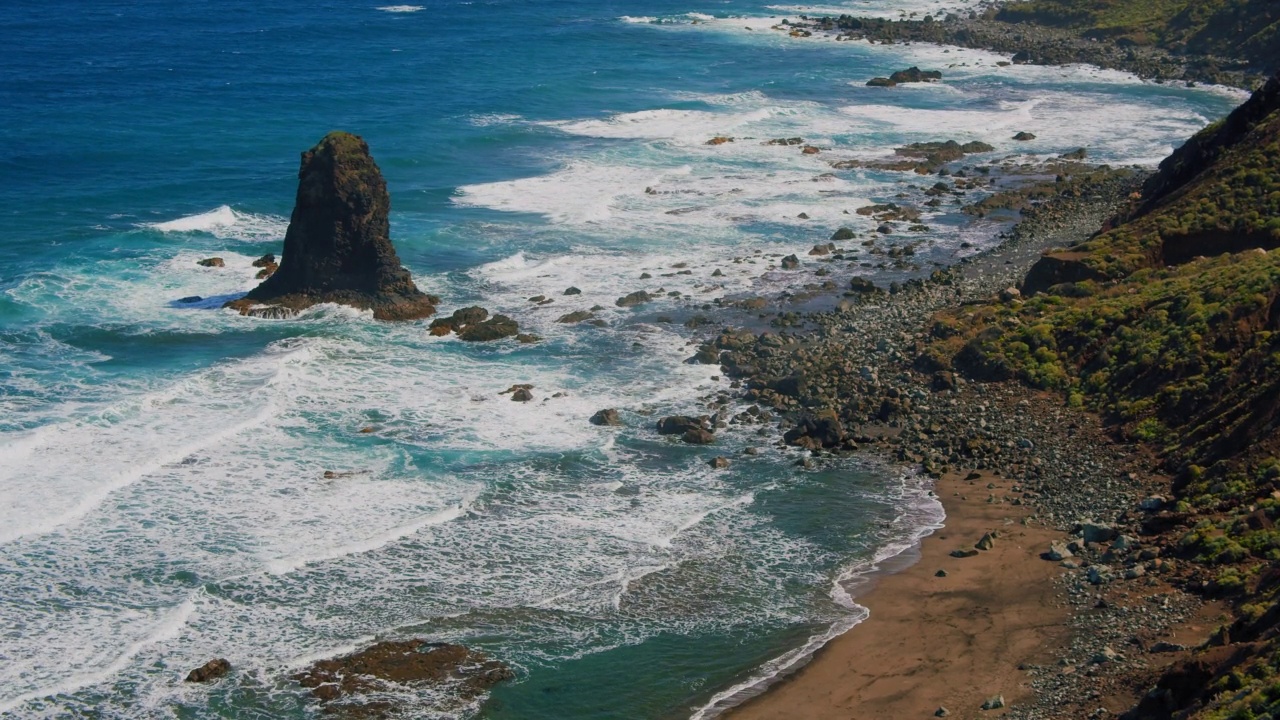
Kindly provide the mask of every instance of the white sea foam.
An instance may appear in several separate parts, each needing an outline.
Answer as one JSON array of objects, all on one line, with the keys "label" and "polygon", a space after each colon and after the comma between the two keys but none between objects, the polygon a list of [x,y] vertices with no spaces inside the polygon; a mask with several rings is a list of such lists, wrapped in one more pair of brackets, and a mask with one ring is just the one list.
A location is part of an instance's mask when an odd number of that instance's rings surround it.
[{"label": "white sea foam", "polygon": [[827,5],[769,5],[769,9],[796,15],[821,16],[836,16],[847,14],[859,17],[897,19],[915,18],[920,19],[929,14],[940,19],[951,13],[966,13],[983,4],[983,0],[860,0],[855,2]]},{"label": "white sea foam", "polygon": [[412,13],[421,11],[425,9],[425,6],[415,5],[393,5],[389,6],[383,6],[376,8],[377,10],[392,13]]},{"label": "white sea foam", "polygon": [[168,221],[147,224],[144,226],[166,233],[206,233],[221,239],[252,241],[270,240],[282,238],[288,225],[287,219],[274,216],[242,212],[225,205],[213,210]]}]

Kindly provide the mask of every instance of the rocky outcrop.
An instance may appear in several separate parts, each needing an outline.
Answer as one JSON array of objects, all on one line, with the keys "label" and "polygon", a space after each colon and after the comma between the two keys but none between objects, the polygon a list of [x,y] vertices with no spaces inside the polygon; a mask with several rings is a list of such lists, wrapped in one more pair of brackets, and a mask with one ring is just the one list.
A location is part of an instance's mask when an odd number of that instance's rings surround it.
[{"label": "rocky outcrop", "polygon": [[617,409],[604,409],[595,413],[589,420],[591,424],[599,426],[620,426],[622,423]]},{"label": "rocky outcrop", "polygon": [[209,661],[199,668],[194,669],[189,673],[185,679],[186,682],[197,683],[203,683],[210,682],[225,676],[230,672],[231,666],[228,660],[222,658],[218,658]]},{"label": "rocky outcrop", "polygon": [[277,270],[241,299],[226,304],[246,315],[279,315],[281,309],[295,312],[319,303],[338,303],[372,311],[375,318],[383,320],[410,320],[432,315],[439,300],[420,291],[402,266],[389,237],[389,195],[381,173],[362,138],[343,132],[332,132],[302,156],[296,200],[284,242],[284,252]]},{"label": "rocky outcrop", "polygon": [[1102,279],[1101,275],[1085,262],[1087,255],[1080,252],[1064,251],[1044,255],[1035,264],[1028,273],[1019,292],[1030,295],[1047,290],[1056,285]]},{"label": "rocky outcrop", "polygon": [[514,674],[504,663],[490,659],[483,654],[459,645],[435,643],[416,640],[384,641],[352,654],[318,661],[292,678],[319,700],[325,703],[395,690],[396,686],[423,687],[448,687],[464,699],[476,698],[500,682],[513,678]]}]

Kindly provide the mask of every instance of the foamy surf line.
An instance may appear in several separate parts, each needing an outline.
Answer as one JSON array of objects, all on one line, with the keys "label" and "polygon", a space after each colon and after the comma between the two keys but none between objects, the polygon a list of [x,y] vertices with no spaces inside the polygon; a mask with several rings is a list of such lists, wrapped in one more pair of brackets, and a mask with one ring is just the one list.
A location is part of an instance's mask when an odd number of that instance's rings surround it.
[{"label": "foamy surf line", "polygon": [[221,205],[215,209],[166,221],[140,224],[141,227],[169,234],[194,233],[205,233],[223,239],[254,241],[263,240],[274,240],[282,238],[288,226],[287,219],[274,216],[238,211],[227,205]]},{"label": "foamy surf line", "polygon": [[932,491],[932,482],[917,473],[906,473],[899,477],[903,485],[903,498],[910,501],[894,523],[909,524],[903,534],[881,547],[872,558],[859,562],[837,575],[831,590],[832,600],[850,609],[850,616],[835,622],[823,632],[813,635],[801,646],[765,663],[748,679],[717,694],[690,716],[690,720],[710,720],[764,693],[771,687],[806,666],[817,651],[836,638],[848,632],[870,617],[870,610],[854,601],[856,590],[867,585],[877,574],[901,571],[884,569],[886,564],[920,548],[923,539],[945,526],[945,510],[941,502]]}]

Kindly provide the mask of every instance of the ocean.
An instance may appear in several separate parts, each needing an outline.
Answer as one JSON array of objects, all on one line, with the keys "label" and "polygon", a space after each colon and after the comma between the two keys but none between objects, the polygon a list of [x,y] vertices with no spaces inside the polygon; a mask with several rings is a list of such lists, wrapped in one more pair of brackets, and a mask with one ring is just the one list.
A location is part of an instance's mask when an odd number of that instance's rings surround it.
[{"label": "ocean", "polygon": [[[1029,161],[1084,147],[1100,163],[1150,165],[1244,97],[1227,89],[1160,85],[1093,68],[1000,67],[1003,57],[967,50],[794,38],[771,27],[788,14],[938,14],[966,3],[866,0],[816,9],[742,1],[431,0],[428,4],[12,0],[0,8],[0,140],[0,412],[0,716],[18,718],[306,718],[317,708],[288,676],[311,662],[391,637],[460,642],[511,664],[518,676],[475,703],[432,690],[401,699],[409,717],[560,718],[705,718],[865,617],[847,587],[939,524],[942,510],[910,469],[850,458],[805,470],[752,426],[725,429],[712,449],[673,444],[652,431],[658,416],[704,412],[703,399],[729,388],[715,367],[685,363],[696,349],[682,321],[725,297],[774,296],[814,276],[777,270],[776,254],[804,253],[838,227],[875,228],[852,211],[928,179],[881,171],[831,169],[831,160],[883,157],[905,141],[982,140]],[[350,308],[316,307],[291,320],[248,319],[219,306],[255,286],[253,259],[281,249],[301,153],[334,128],[364,136],[389,183],[394,244],[420,287],[443,298],[443,312],[475,304],[510,315],[542,342],[473,344],[427,336],[424,323],[384,324]],[[928,232],[885,241],[916,244],[917,275],[993,246],[1000,225],[963,216],[950,204],[925,213]],[[865,80],[913,65],[944,72],[942,83],[868,89]],[[181,682],[188,671],[217,656],[231,660],[233,675],[209,687]],[[662,287],[663,299],[633,310],[614,307],[617,296]],[[559,315],[597,305],[605,326],[559,324]],[[620,408],[624,427],[598,428],[586,420],[600,408]],[[853,270],[883,284],[913,273],[871,266]],[[534,402],[514,404],[501,392],[517,382],[533,384]],[[823,150],[814,156],[764,140],[798,136]],[[721,453],[733,464],[716,471],[706,461]],[[226,267],[196,265],[216,255]]]}]

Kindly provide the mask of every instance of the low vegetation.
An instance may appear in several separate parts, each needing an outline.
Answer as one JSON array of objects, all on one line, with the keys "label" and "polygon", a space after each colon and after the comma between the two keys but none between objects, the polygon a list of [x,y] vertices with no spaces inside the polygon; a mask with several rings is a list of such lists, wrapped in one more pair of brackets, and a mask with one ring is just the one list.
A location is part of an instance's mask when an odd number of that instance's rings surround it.
[{"label": "low vegetation", "polygon": [[[1010,292],[988,302],[950,310],[937,316],[923,363],[948,364],[980,380],[1016,380],[1060,394],[1064,402],[1101,412],[1123,440],[1154,445],[1175,482],[1176,505],[1151,532],[1177,532],[1176,552],[1208,571],[1213,581],[1196,589],[1235,599],[1237,615],[1218,640],[1236,651],[1229,657],[1205,659],[1211,678],[1178,716],[1243,720],[1280,714],[1280,532],[1275,523],[1280,516],[1280,244],[1280,79],[1279,75],[1230,118],[1204,131],[1163,164],[1128,210],[1110,222],[1110,227],[1085,243],[1045,256],[1030,273],[1021,294]],[[1137,22],[1146,17],[1119,0],[1092,3],[1089,17],[1070,22]],[[1149,2],[1145,12],[1189,12],[1186,2]],[[1025,6],[1079,6],[1055,0],[1034,0]]]}]

